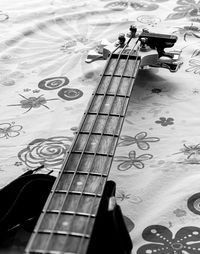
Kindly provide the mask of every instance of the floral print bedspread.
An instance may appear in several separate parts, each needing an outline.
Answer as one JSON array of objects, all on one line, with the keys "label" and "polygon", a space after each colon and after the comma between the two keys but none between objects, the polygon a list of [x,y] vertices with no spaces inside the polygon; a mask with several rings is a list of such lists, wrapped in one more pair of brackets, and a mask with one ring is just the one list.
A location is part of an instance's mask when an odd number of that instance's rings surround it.
[{"label": "floral print bedspread", "polygon": [[95,49],[103,38],[113,41],[117,38],[119,32],[126,33],[130,25],[135,24],[139,30],[146,28],[153,32],[176,34],[179,40],[174,47],[182,51],[183,64],[178,72],[172,73],[165,69],[146,69],[139,72],[136,81],[109,178],[115,181],[117,185],[116,198],[123,211],[126,223],[132,239],[134,254],[196,254],[200,252],[200,116],[200,0],[92,0],[76,0],[1,0],[0,5],[0,151],[0,187],[4,186],[24,172],[43,165],[46,172],[53,170],[55,175],[59,172],[66,152],[69,148],[82,116],[92,93],[98,83],[105,61],[100,61],[87,64],[85,60],[90,49]]}]

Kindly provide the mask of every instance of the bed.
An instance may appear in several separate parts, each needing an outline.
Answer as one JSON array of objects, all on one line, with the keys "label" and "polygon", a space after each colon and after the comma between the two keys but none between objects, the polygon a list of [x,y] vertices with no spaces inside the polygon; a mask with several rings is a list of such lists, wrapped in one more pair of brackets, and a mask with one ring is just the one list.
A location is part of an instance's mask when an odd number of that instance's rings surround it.
[{"label": "bed", "polygon": [[57,176],[63,163],[65,155],[73,141],[78,127],[93,92],[98,83],[106,61],[102,60],[86,63],[89,52],[96,49],[104,38],[112,44],[118,37],[119,33],[127,33],[130,25],[135,25],[139,31],[146,29],[155,33],[173,34],[179,38],[174,47],[181,52],[182,64],[178,71],[173,73],[163,68],[147,68],[138,72],[109,176],[117,184],[116,199],[122,210],[133,245],[132,254],[148,254],[152,253],[165,254],[194,254],[200,252],[200,186],[199,182],[200,176],[199,166],[200,162],[199,119],[200,105],[200,2],[196,0],[143,0],[139,1],[87,0],[78,1],[66,0],[1,0],[0,7],[0,133],[0,188],[4,187],[25,172],[44,165],[43,173]]}]

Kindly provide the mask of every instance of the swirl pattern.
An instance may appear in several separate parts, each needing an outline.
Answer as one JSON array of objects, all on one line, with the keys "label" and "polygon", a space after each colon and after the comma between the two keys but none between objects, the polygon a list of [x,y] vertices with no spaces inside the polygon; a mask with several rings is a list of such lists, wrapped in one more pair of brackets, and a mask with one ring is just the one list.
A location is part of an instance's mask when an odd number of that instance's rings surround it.
[{"label": "swirl pattern", "polygon": [[48,78],[43,80],[39,82],[38,86],[40,89],[47,90],[54,90],[66,85],[69,83],[69,79],[65,77],[51,77],[53,78]]},{"label": "swirl pattern", "polygon": [[75,100],[81,97],[82,97],[83,93],[81,90],[77,89],[68,88],[64,88],[62,89],[58,92],[58,96],[65,100]]},{"label": "swirl pattern", "polygon": [[60,168],[64,160],[65,155],[70,146],[71,142],[74,139],[71,137],[67,137],[59,136],[57,137],[53,137],[46,139],[36,139],[29,143],[27,147],[19,152],[18,154],[18,158],[27,166],[31,168],[35,168],[44,165],[45,169]]}]

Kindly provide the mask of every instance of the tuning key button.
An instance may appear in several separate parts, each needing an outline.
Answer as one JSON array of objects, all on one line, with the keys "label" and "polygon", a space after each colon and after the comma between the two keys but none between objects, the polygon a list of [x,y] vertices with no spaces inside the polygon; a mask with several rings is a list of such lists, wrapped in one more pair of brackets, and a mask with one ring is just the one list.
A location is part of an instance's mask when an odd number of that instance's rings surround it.
[{"label": "tuning key button", "polygon": [[123,47],[125,43],[126,40],[125,35],[126,34],[122,33],[120,35],[119,33],[118,40],[118,44]]},{"label": "tuning key button", "polygon": [[132,25],[131,25],[129,29],[130,31],[131,32],[127,33],[127,37],[130,38],[136,38],[136,34],[137,30],[136,26]]},{"label": "tuning key button", "polygon": [[146,37],[140,39],[141,43],[140,51],[145,52],[147,52],[151,50],[151,48],[147,45],[148,39],[149,38],[144,38]]},{"label": "tuning key button", "polygon": [[141,30],[143,31],[141,32],[145,33],[149,33],[149,30],[146,28],[145,28]]}]

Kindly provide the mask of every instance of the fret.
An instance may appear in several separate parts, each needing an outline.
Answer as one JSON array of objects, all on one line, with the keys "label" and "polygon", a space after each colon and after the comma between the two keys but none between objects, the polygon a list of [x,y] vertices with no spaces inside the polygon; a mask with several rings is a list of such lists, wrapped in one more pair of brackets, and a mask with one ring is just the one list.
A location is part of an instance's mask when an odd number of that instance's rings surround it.
[{"label": "fret", "polygon": [[50,210],[46,209],[48,210],[43,211],[43,213],[47,213],[58,214],[58,213],[63,214],[74,215],[85,216],[89,217],[87,216],[94,218],[96,217],[96,214],[85,213],[81,213],[72,211],[62,211],[54,210]]},{"label": "fret", "polygon": [[118,135],[119,137],[119,133],[123,122],[123,118],[118,116],[102,115],[88,114],[86,117],[80,130],[80,134],[82,132],[90,132],[93,134],[114,135]]},{"label": "fret", "polygon": [[108,154],[103,154],[96,152],[97,153],[82,151],[71,151],[71,153],[76,154],[93,155],[92,156],[96,155],[100,156],[104,157],[102,156],[106,157],[109,156],[107,157],[112,157],[112,155]]},{"label": "fret", "polygon": [[[85,171],[81,170],[82,171],[77,171],[77,174],[82,174],[86,176],[88,175],[96,177],[95,176],[103,177],[107,177],[107,174],[103,174],[89,171]],[[70,170],[66,172],[64,173],[74,173],[74,170],[70,171]],[[96,158],[94,157],[94,155],[92,159]]]},{"label": "fret", "polygon": [[121,78],[117,76],[113,76],[113,78],[111,75],[107,76],[103,75],[102,79],[96,92],[96,93],[101,94],[109,94],[126,96],[131,94],[128,92],[130,91],[131,81],[130,83],[130,78],[124,77]]},{"label": "fret", "polygon": [[108,113],[110,114],[103,113],[97,112],[99,113],[91,112],[87,112],[87,115],[93,115],[104,116],[108,116],[121,117],[125,117],[123,115],[119,114],[114,114]]},{"label": "fret", "polygon": [[58,231],[53,230],[55,231],[44,229],[46,230],[39,230],[38,232],[43,234],[47,233],[48,234],[54,234],[59,235],[67,237],[66,238],[70,236],[76,236],[84,238],[90,238],[90,235],[88,234],[84,234],[75,232],[71,232],[70,230],[70,232],[62,231],[56,230]]},{"label": "fret", "polygon": [[93,154],[88,154],[85,152],[84,151],[83,156],[81,152],[78,153],[72,152],[69,156],[68,160],[65,166],[63,173],[68,172],[76,172],[74,171],[81,172],[90,172],[90,174],[97,173],[95,174],[103,175],[107,175],[111,164],[111,157],[109,157],[106,155],[100,155],[92,153]]},{"label": "fret", "polygon": [[101,113],[110,115],[109,114],[123,115],[124,117],[125,113],[125,110],[129,99],[126,97],[116,96],[116,97],[108,95],[105,96],[105,97],[102,95],[95,95],[92,102],[90,107],[88,111],[90,113]]},{"label": "fret", "polygon": [[81,236],[90,235],[94,224],[95,218],[90,216],[75,214],[50,213],[46,213],[45,216],[42,221],[38,232],[43,232],[47,233],[47,232],[52,234],[54,233],[68,235],[74,235],[81,234]]},{"label": "fret", "polygon": [[106,136],[94,135],[95,134],[90,135],[89,140],[88,139],[88,135],[86,134],[79,134],[78,138],[77,139],[73,148],[73,151],[83,151],[95,153],[109,154],[112,155],[114,154],[114,149],[117,144],[117,138],[115,137]]},{"label": "fret", "polygon": [[[135,79],[134,78],[136,77],[132,76],[120,75],[113,74],[111,75],[107,74],[103,74],[104,77],[113,77],[114,79],[114,77],[122,79],[121,78]],[[121,83],[120,81],[119,85]]]},{"label": "fret", "polygon": [[67,198],[65,193],[60,193],[54,192],[53,195],[48,207],[47,208],[47,212],[52,212],[50,211],[56,212],[60,211],[61,213],[66,212],[72,212],[76,211],[76,213],[90,214],[91,215],[96,214],[100,200],[100,197],[95,195],[93,196],[82,193],[80,194],[68,192]]},{"label": "fret", "polygon": [[[102,135],[101,133],[97,133],[92,131],[91,132],[89,131],[79,131],[79,134],[82,134],[91,135],[91,134],[99,136]],[[120,137],[118,135],[114,134],[107,134],[103,133],[103,137],[104,136],[116,137]]]},{"label": "fret", "polygon": [[54,190],[53,193],[56,193],[65,194],[66,196],[71,193],[72,194],[82,195],[86,195],[96,197],[101,197],[101,194],[97,194],[89,192],[84,192],[76,191],[72,191],[58,190]]},{"label": "fret", "polygon": [[[109,65],[106,71],[105,70],[105,75],[117,75],[129,77],[134,77],[135,71],[135,64],[140,61],[133,59],[129,59],[127,60],[126,58],[122,59],[121,57],[119,64],[118,64],[116,69],[115,69],[118,59],[114,57],[112,57]],[[126,66],[124,70],[124,68],[125,64]],[[127,65],[126,62],[128,62]]]},{"label": "fret", "polygon": [[78,173],[75,175],[72,173],[66,173],[61,175],[60,180],[55,189],[56,191],[60,190],[64,190],[67,194],[68,191],[92,193],[101,194],[102,192],[102,187],[104,184],[106,180],[101,174],[100,176],[96,175],[84,174]]}]

